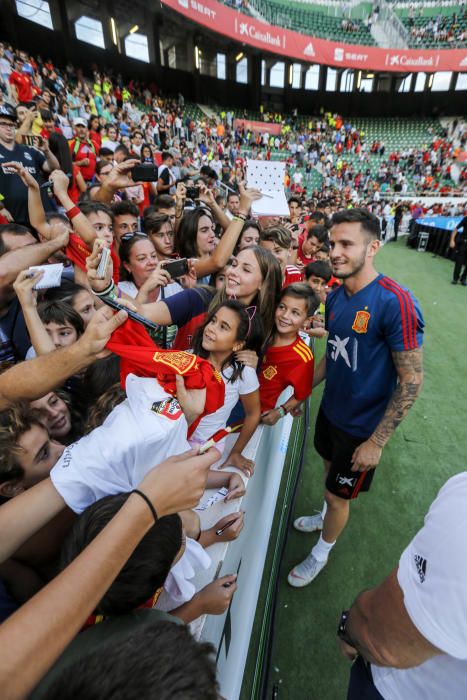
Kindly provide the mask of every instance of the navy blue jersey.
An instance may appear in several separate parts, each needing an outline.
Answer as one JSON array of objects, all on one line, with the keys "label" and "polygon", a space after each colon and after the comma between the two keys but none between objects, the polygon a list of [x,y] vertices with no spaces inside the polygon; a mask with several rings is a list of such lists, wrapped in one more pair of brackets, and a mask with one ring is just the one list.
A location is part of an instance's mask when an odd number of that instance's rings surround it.
[{"label": "navy blue jersey", "polygon": [[325,326],[329,333],[326,351],[326,379],[322,408],[329,421],[342,430],[358,437],[366,438],[371,435],[380,421],[396,386],[397,374],[392,358],[392,351],[409,351],[422,346],[424,321],[417,301],[408,290],[389,278],[380,274],[375,280],[352,296],[348,295],[343,285],[330,293],[326,301]]}]

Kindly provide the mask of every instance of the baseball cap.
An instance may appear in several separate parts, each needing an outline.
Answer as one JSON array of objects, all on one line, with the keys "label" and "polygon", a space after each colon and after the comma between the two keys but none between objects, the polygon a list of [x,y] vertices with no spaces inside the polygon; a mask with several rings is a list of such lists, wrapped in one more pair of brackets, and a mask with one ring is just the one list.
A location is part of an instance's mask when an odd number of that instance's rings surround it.
[{"label": "baseball cap", "polygon": [[0,105],[0,117],[1,117],[12,120],[17,123],[17,117],[15,108],[11,105],[6,103]]},{"label": "baseball cap", "polygon": [[86,120],[82,118],[75,118],[73,121],[73,125],[76,126],[83,126],[87,127],[88,125]]}]

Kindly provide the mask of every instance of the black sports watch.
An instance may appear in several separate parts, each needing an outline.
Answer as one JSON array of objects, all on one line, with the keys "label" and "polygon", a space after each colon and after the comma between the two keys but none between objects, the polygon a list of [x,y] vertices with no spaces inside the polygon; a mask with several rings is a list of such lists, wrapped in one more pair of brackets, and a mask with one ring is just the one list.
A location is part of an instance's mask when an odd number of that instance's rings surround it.
[{"label": "black sports watch", "polygon": [[349,615],[350,610],[344,610],[341,614],[337,630],[337,634],[338,638],[345,642],[347,644],[355,648],[355,644],[349,636],[347,632],[346,626]]}]

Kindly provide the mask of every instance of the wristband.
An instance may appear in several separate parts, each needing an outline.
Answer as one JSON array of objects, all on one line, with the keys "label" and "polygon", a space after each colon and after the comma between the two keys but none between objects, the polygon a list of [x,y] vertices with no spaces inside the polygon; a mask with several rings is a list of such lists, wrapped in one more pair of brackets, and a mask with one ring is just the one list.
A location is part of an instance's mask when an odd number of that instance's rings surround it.
[{"label": "wristband", "polygon": [[108,287],[101,291],[100,292],[93,290],[94,295],[98,296],[99,297],[112,296],[112,293],[114,293],[114,297],[118,296],[116,292],[115,291],[115,284],[113,280],[112,280]]},{"label": "wristband", "polygon": [[350,646],[356,649],[355,643],[349,636],[346,628],[350,610],[346,610],[341,613],[341,615],[338,626],[337,633],[338,638],[340,639]]},{"label": "wristband", "polygon": [[288,414],[288,410],[285,404],[282,404],[281,407],[284,411],[284,415],[287,415]]},{"label": "wristband", "polygon": [[133,493],[138,494],[147,504],[153,516],[155,524],[156,522],[157,524],[158,518],[157,512],[151,501],[146,494],[145,494],[141,491],[137,489],[134,489],[130,492]]},{"label": "wristband", "polygon": [[235,221],[241,222],[243,225],[246,221],[246,217],[242,217],[242,216],[235,215],[232,220]]},{"label": "wristband", "polygon": [[276,408],[276,409],[279,413],[281,420],[286,414],[286,412],[282,405]]},{"label": "wristband", "polygon": [[75,205],[76,206],[74,206],[68,210],[66,210],[66,214],[69,219],[71,219],[81,213],[81,211],[79,207]]}]

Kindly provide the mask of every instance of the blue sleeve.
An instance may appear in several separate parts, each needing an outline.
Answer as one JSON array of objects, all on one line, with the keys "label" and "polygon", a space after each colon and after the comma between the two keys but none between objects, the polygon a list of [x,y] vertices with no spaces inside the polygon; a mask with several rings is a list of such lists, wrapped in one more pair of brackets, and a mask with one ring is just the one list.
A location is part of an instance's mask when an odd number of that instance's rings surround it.
[{"label": "blue sleeve", "polygon": [[186,289],[164,300],[169,310],[173,324],[177,325],[179,328],[187,323],[192,319],[205,311],[207,306],[206,302],[197,290],[193,289]]},{"label": "blue sleeve", "polygon": [[384,329],[384,333],[388,344],[392,351],[409,351],[421,347],[423,342],[424,322],[421,310],[417,299],[407,290],[401,289],[398,294],[389,294],[385,300]]}]

